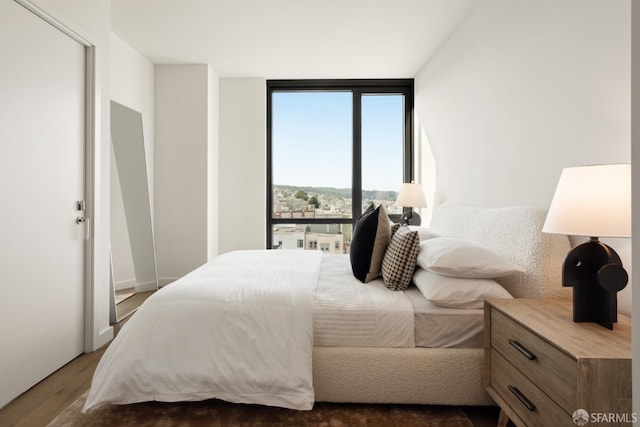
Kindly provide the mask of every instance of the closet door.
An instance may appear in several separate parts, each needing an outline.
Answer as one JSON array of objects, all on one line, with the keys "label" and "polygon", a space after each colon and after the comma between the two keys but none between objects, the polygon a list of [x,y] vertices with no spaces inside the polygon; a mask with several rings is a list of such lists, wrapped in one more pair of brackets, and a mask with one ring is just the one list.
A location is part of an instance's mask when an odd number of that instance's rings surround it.
[{"label": "closet door", "polygon": [[83,352],[84,348],[84,276],[85,226],[78,218],[84,216],[77,202],[84,199],[85,129],[85,48],[43,19],[11,0],[0,0],[0,168],[0,407]]}]

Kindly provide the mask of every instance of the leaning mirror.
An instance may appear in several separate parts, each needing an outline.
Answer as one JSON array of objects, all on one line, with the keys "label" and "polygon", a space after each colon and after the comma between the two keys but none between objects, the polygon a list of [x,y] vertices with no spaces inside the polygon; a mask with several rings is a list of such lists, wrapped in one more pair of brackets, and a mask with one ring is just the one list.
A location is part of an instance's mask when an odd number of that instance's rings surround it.
[{"label": "leaning mirror", "polygon": [[112,101],[111,106],[111,211],[111,282],[113,291],[112,314],[112,323],[119,321],[133,312],[143,299],[158,288],[154,240],[143,134],[142,115],[136,111]]}]

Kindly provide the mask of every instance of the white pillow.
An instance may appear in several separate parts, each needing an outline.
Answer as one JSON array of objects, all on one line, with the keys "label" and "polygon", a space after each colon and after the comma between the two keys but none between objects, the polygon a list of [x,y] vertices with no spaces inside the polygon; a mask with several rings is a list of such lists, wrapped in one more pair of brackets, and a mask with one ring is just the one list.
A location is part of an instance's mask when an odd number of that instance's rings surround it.
[{"label": "white pillow", "polygon": [[474,279],[458,278],[440,275],[418,268],[415,272],[413,278],[414,282],[425,298],[434,304],[440,306],[453,308],[470,309],[484,308],[484,299],[489,298],[514,298],[503,287],[493,280],[489,279]]},{"label": "white pillow", "polygon": [[434,233],[428,228],[419,226],[409,225],[409,229],[413,231],[418,231],[419,236],[421,241],[431,239],[439,236],[440,235]]},{"label": "white pillow", "polygon": [[[437,234],[432,232],[429,228],[420,226],[412,225],[408,225],[409,229],[412,231],[417,231],[419,236],[420,241],[431,239],[440,236]],[[397,223],[393,223],[395,222],[390,221],[390,226],[392,227],[395,225],[400,225]]]},{"label": "white pillow", "polygon": [[468,278],[498,278],[525,271],[522,267],[499,255],[487,249],[460,239],[445,237],[439,237],[420,242],[420,251],[417,261],[418,266],[436,273],[453,277]]}]

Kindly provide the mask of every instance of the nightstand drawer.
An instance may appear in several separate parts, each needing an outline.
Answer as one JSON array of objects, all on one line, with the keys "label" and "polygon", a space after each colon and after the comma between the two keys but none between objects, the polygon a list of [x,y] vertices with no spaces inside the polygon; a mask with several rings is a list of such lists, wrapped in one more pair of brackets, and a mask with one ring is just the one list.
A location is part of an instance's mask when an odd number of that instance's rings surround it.
[{"label": "nightstand drawer", "polygon": [[491,346],[533,383],[570,414],[576,409],[577,371],[577,364],[575,360],[510,318],[494,308],[491,309]]},{"label": "nightstand drawer", "polygon": [[502,398],[507,404],[521,419],[528,426],[575,426],[571,415],[561,408],[548,396],[496,351],[491,350],[491,386]]}]

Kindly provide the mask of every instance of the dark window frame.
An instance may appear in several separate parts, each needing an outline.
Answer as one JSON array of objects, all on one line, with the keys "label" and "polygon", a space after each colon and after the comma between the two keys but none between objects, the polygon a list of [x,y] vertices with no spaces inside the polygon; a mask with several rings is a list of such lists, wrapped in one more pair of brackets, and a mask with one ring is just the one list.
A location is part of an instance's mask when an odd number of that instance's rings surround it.
[{"label": "dark window frame", "polygon": [[[313,80],[268,80],[266,85],[267,95],[267,166],[266,170],[267,198],[267,248],[272,248],[273,232],[273,225],[277,224],[294,222],[304,224],[354,224],[362,213],[362,142],[361,99],[363,95],[388,93],[393,94],[403,94],[405,98],[404,119],[403,182],[411,182],[414,178],[413,110],[414,106],[414,79],[315,79]],[[272,93],[282,91],[296,92],[319,91],[349,91],[353,93],[352,168],[352,218],[272,218],[273,200],[272,127]]]}]

